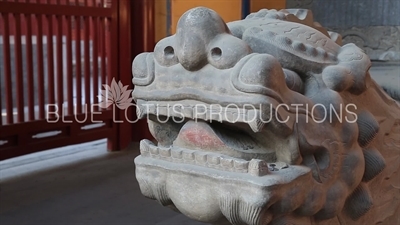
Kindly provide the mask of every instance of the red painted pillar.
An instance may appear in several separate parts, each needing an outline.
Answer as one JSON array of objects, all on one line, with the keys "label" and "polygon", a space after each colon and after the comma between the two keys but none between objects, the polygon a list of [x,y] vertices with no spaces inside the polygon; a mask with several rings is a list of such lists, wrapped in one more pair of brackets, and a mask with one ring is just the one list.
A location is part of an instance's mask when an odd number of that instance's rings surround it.
[{"label": "red painted pillar", "polygon": [[[133,89],[131,68],[131,64],[135,56],[146,51],[152,51],[155,45],[154,28],[154,0],[137,0],[133,1],[129,0],[114,0],[112,4],[118,4],[118,12],[116,16],[118,26],[117,39],[119,43],[116,55],[111,55],[118,58],[117,68],[114,68],[113,72],[118,74],[116,81],[121,81],[124,86],[129,85],[129,89]],[[109,143],[109,151],[121,150],[127,148],[132,141],[138,141],[144,138],[152,138],[147,127],[147,122],[143,120],[134,123],[130,122],[136,120],[136,110],[134,107],[130,107],[126,110],[116,110],[117,120],[122,122],[114,123],[117,127],[117,134],[116,143]]]},{"label": "red painted pillar", "polygon": [[[139,0],[137,1],[131,1],[133,9],[132,10],[133,13],[132,16],[131,28],[134,30],[134,34],[132,38],[132,54],[131,63],[135,56],[143,52],[151,52],[154,50],[155,42],[155,0]],[[151,139],[152,137],[148,129],[147,123],[145,119],[143,119],[132,126],[133,137],[133,141],[139,141],[144,138]]]}]

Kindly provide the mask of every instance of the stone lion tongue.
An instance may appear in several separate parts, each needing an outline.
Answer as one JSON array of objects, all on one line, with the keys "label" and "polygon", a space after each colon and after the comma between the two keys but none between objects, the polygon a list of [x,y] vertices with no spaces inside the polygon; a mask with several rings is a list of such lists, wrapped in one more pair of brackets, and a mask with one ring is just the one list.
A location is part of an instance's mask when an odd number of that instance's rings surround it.
[{"label": "stone lion tongue", "polygon": [[211,150],[220,149],[227,146],[224,143],[207,123],[203,122],[188,121],[181,129],[176,140],[174,141],[173,145],[176,146],[186,147],[186,148],[202,150]]}]

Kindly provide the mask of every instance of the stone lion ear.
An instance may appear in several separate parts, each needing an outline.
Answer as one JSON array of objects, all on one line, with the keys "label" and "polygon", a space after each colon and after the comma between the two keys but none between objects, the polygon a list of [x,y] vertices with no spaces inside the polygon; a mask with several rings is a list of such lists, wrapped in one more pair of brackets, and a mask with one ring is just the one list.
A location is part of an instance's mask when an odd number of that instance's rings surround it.
[{"label": "stone lion ear", "polygon": [[242,39],[242,36],[245,31],[247,27],[244,26],[239,23],[235,22],[231,22],[227,24],[227,25],[229,29],[231,34],[236,37],[240,39]]},{"label": "stone lion ear", "polygon": [[267,54],[254,54],[246,63],[241,70],[239,76],[239,80],[242,86],[247,86],[249,90],[251,89],[255,91],[252,92],[256,92],[255,90],[260,89],[259,93],[265,92],[269,89],[276,91],[278,91],[284,88],[287,90],[284,73],[280,64],[276,58],[271,55]]},{"label": "stone lion ear", "polygon": [[252,51],[248,45],[242,40],[229,34],[220,34],[211,41],[208,47],[208,54],[207,58],[209,63],[215,67],[219,69],[226,69],[234,67],[237,63],[240,60],[247,55],[249,55]]},{"label": "stone lion ear", "polygon": [[353,79],[352,81],[353,76],[351,70],[345,67],[338,65],[332,65],[334,66],[329,66],[324,69],[322,73],[322,78],[326,86],[331,89],[337,92],[341,92],[349,89],[353,83]]},{"label": "stone lion ear", "polygon": [[350,75],[352,83],[351,87],[347,89],[351,93],[355,95],[359,95],[364,92],[367,88],[367,80],[370,76],[368,71],[371,66],[371,62],[369,58],[362,49],[361,49],[354,44],[352,42],[341,47],[340,51],[337,57],[339,62],[338,65],[339,66],[346,68],[351,72]]},{"label": "stone lion ear", "polygon": [[303,81],[297,73],[291,70],[285,69],[284,67],[283,72],[284,70],[286,84],[288,87],[290,89],[294,91],[299,93],[303,93],[304,87]]}]

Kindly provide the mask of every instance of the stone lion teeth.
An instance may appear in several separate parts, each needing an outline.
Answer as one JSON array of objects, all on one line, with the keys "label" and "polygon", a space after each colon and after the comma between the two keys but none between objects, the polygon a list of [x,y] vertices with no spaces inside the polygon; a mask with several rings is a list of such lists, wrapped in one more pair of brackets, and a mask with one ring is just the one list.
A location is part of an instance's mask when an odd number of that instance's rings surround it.
[{"label": "stone lion teeth", "polygon": [[159,154],[159,149],[155,146],[150,146],[150,151],[151,155],[158,156]]},{"label": "stone lion teeth", "polygon": [[158,105],[157,108],[157,115],[170,115],[169,108],[166,106]]},{"label": "stone lion teeth", "polygon": [[163,147],[159,147],[159,154],[164,157],[171,157],[171,149],[169,148]]},{"label": "stone lion teeth", "polygon": [[147,140],[144,140],[140,141],[140,153],[145,156],[149,156],[150,151],[149,148],[149,142],[151,141]]},{"label": "stone lion teeth", "polygon": [[249,125],[253,132],[257,133],[261,131],[263,128],[265,124],[259,119],[254,119],[256,120],[250,121]]},{"label": "stone lion teeth", "polygon": [[208,109],[203,107],[204,106],[200,107],[199,106],[201,105],[196,105],[193,110],[194,110],[194,113],[192,113],[196,116],[192,116],[196,118],[194,119],[201,119],[205,120],[207,119],[207,115]]},{"label": "stone lion teeth", "polygon": [[195,154],[195,158],[196,162],[202,165],[205,165],[207,161],[207,154],[204,152],[200,152],[198,151],[193,154]]},{"label": "stone lion teeth", "polygon": [[236,169],[243,170],[247,170],[249,163],[248,161],[240,159],[234,159],[234,166]]},{"label": "stone lion teeth", "polygon": [[181,113],[182,112],[184,108],[183,105],[177,104],[179,105],[173,105],[169,107],[176,113]]},{"label": "stone lion teeth", "polygon": [[284,169],[289,168],[289,165],[287,163],[283,162],[276,162],[274,163],[278,169]]},{"label": "stone lion teeth", "polygon": [[232,159],[221,157],[220,160],[221,165],[225,168],[233,168],[234,165],[233,160],[234,159]]},{"label": "stone lion teeth", "polygon": [[182,105],[172,105],[174,106],[170,106],[169,109],[170,116],[172,116],[180,118],[185,117],[183,112],[184,108]]},{"label": "stone lion teeth", "polygon": [[193,119],[193,108],[189,107],[184,107],[182,111],[183,111],[184,117]]},{"label": "stone lion teeth", "polygon": [[140,146],[140,152],[143,156],[143,154],[148,154],[149,153],[149,149],[146,147],[144,147]]},{"label": "stone lion teeth", "polygon": [[242,109],[236,108],[225,108],[223,111],[222,116],[224,121],[227,121],[233,123],[237,122],[241,122],[245,121],[245,114]]},{"label": "stone lion teeth", "polygon": [[275,162],[273,163],[268,163],[268,167],[270,171],[277,171],[282,170],[290,167],[289,166],[287,163],[283,162]]},{"label": "stone lion teeth", "polygon": [[264,160],[256,159],[252,159],[249,164],[248,171],[251,175],[258,176],[263,176],[268,174],[268,164]]},{"label": "stone lion teeth", "polygon": [[232,110],[228,108],[225,108],[222,114],[222,120],[225,121],[233,121],[235,120],[231,118],[233,118]]},{"label": "stone lion teeth", "polygon": [[194,152],[190,151],[182,151],[182,156],[184,157],[181,157],[185,160],[189,160],[191,161],[195,159],[194,156]]},{"label": "stone lion teeth", "polygon": [[210,113],[209,117],[211,120],[218,121],[222,121],[223,113],[223,108],[220,106],[211,105],[209,111],[209,115]]},{"label": "stone lion teeth", "polygon": [[210,121],[211,119],[211,113],[210,108],[207,107],[206,112],[203,119]]},{"label": "stone lion teeth", "polygon": [[140,106],[136,108],[136,113],[138,118],[141,119],[143,118],[146,113],[146,111],[145,107],[141,106]]},{"label": "stone lion teeth", "polygon": [[183,155],[182,151],[183,153],[183,151],[179,149],[175,149],[171,151],[171,154],[172,158],[177,159],[182,159]]},{"label": "stone lion teeth", "polygon": [[219,156],[212,154],[208,154],[207,157],[207,162],[212,165],[216,165],[220,164],[220,160]]},{"label": "stone lion teeth", "polygon": [[149,114],[156,114],[157,112],[157,108],[155,104],[149,103],[144,104],[142,107],[143,107],[142,111],[143,109],[143,112],[145,112]]}]

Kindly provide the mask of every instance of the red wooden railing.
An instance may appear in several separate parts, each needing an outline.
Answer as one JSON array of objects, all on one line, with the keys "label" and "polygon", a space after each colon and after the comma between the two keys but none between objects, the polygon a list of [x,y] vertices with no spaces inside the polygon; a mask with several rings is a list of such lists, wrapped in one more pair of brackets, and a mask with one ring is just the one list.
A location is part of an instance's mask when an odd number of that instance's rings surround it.
[{"label": "red wooden railing", "polygon": [[[133,140],[139,139],[146,134],[145,123],[131,124],[127,123],[115,124],[114,119],[123,120],[124,113],[92,106],[98,103],[99,90],[102,84],[109,84],[112,79],[121,80],[124,85],[131,85],[130,63],[135,55],[145,50],[152,50],[146,46],[154,46],[154,40],[144,44],[144,37],[148,38],[148,34],[155,36],[152,30],[145,31],[143,26],[134,24],[147,22],[142,10],[152,4],[153,0],[18,0],[0,2],[0,39],[2,46],[2,67],[0,79],[1,106],[0,129],[0,160],[60,146],[85,142],[107,137],[109,150],[116,150],[124,148]],[[134,117],[134,109],[129,109],[129,116]],[[51,113],[58,108],[58,115]],[[150,13],[154,9],[147,9]],[[92,121],[102,121],[97,123]]]}]

